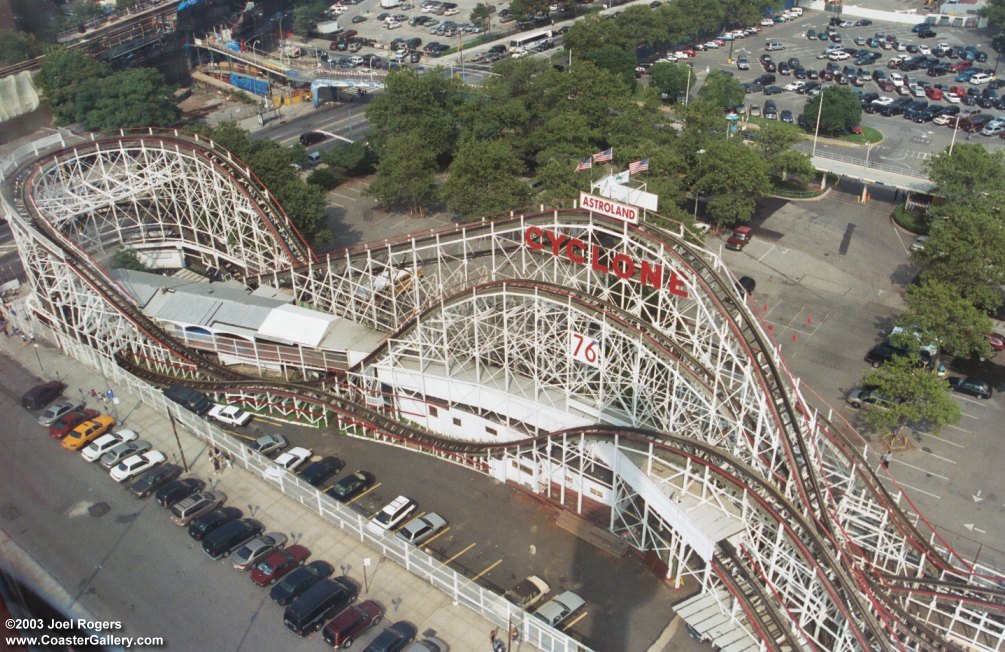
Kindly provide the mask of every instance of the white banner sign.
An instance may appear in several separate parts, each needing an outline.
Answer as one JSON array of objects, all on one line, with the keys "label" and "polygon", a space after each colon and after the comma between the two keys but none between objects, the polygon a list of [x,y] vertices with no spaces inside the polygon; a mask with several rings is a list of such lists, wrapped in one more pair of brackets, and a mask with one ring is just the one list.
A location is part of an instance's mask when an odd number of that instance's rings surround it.
[{"label": "white banner sign", "polygon": [[594,367],[600,367],[600,356],[601,350],[599,341],[581,333],[569,331],[569,352],[572,358],[579,361]]},{"label": "white banner sign", "polygon": [[580,197],[580,207],[616,219],[634,224],[639,223],[639,210],[635,207],[615,202],[608,199],[581,192]]}]

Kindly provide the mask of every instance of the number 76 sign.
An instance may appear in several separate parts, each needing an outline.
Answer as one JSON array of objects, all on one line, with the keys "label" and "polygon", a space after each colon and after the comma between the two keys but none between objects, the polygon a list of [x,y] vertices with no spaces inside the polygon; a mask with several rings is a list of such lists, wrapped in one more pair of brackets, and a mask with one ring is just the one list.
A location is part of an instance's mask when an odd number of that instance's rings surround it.
[{"label": "number 76 sign", "polygon": [[569,331],[569,350],[570,354],[574,359],[598,368],[600,367],[600,362],[601,346],[600,341],[580,333]]}]

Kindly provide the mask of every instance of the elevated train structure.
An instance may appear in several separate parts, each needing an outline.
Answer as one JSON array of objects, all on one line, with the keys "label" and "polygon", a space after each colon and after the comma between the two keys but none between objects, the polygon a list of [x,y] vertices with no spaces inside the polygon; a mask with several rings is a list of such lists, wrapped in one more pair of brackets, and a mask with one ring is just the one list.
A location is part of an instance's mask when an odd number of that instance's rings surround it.
[{"label": "elevated train structure", "polygon": [[[526,488],[598,521],[630,544],[671,582],[697,581],[703,593],[678,611],[726,650],[1005,650],[1005,594],[998,573],[957,556],[890,495],[873,472],[874,461],[804,398],[767,333],[717,256],[666,230],[611,220],[581,209],[543,209],[352,248],[323,258],[314,255],[269,193],[244,164],[211,142],[176,132],[106,134],[33,152],[3,165],[3,204],[28,275],[31,311],[65,349],[84,344],[99,364],[114,364],[155,384],[183,383],[284,415],[306,415],[356,435],[437,455]],[[384,332],[383,343],[358,363],[329,376],[307,367],[295,370],[299,382],[246,375],[173,337],[143,311],[109,271],[111,255],[123,247],[152,256],[171,251],[253,288],[288,293],[297,304]]]}]

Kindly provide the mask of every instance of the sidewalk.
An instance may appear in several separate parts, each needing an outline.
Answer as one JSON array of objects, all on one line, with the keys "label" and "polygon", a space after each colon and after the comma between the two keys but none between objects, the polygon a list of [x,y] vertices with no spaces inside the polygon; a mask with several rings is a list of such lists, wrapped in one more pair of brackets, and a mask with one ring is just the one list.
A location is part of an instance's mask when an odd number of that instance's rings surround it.
[{"label": "sidewalk", "polygon": [[[267,531],[286,532],[292,542],[302,543],[312,549],[314,559],[325,559],[334,565],[338,575],[340,563],[349,565],[346,574],[358,582],[361,590],[360,599],[375,599],[387,609],[387,620],[376,631],[399,619],[406,619],[416,625],[420,637],[433,631],[456,651],[488,649],[489,633],[496,627],[462,606],[453,605],[446,595],[339,530],[328,526],[318,517],[253,475],[238,467],[222,469],[221,475],[214,475],[206,444],[179,426],[177,435],[192,476],[205,479],[209,485],[224,491],[229,497],[228,503],[244,509],[248,516],[263,521]],[[117,427],[127,427],[138,432],[173,463],[182,464],[181,455],[169,422],[131,395],[112,386],[118,405],[89,398],[92,388],[100,394],[106,390],[105,380],[93,370],[64,355],[57,349],[39,340],[37,348],[17,337],[0,337],[0,351],[46,381],[57,377],[68,385],[64,395],[70,399],[86,397],[90,406],[118,417]],[[370,558],[371,564],[367,571],[368,591],[364,588],[363,560]],[[529,645],[513,647],[521,652],[534,650]]]}]

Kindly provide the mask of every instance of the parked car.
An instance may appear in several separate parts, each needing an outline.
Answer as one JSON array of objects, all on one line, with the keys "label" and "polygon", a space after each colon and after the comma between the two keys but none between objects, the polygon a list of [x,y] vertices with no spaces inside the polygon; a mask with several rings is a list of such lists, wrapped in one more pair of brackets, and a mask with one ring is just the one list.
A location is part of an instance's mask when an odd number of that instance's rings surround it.
[{"label": "parked car", "polygon": [[367,524],[367,528],[371,533],[378,534],[384,531],[392,530],[398,525],[402,523],[417,507],[417,503],[404,495],[400,495],[383,507]]},{"label": "parked car", "polygon": [[201,541],[210,533],[227,523],[242,518],[243,514],[240,509],[233,507],[221,507],[210,511],[197,518],[190,523],[187,530],[190,537],[197,541]]},{"label": "parked car", "polygon": [[405,652],[449,652],[449,645],[444,641],[438,637],[434,636],[427,636],[420,641],[415,641],[402,650]]},{"label": "parked car", "polygon": [[54,421],[49,427],[49,436],[55,439],[61,439],[67,435],[71,430],[81,423],[91,420],[99,416],[99,411],[87,408],[83,408],[66,413]]},{"label": "parked car", "polygon": [[172,521],[179,526],[185,526],[194,520],[224,504],[227,498],[225,493],[218,491],[204,491],[192,495],[176,503],[171,507]]},{"label": "parked car", "polygon": [[533,615],[550,626],[557,627],[575,613],[582,609],[586,603],[580,596],[571,591],[566,591],[552,599],[540,607]]},{"label": "parked car", "polygon": [[161,507],[166,509],[197,492],[203,490],[205,486],[205,482],[196,478],[188,478],[181,480],[174,480],[161,487],[155,494],[155,500]]},{"label": "parked car", "polygon": [[121,483],[165,461],[165,455],[157,450],[152,450],[147,452],[132,456],[122,461],[110,471],[110,477],[116,482]]},{"label": "parked car", "polygon": [[288,539],[284,533],[272,532],[258,537],[245,543],[234,555],[232,559],[232,564],[235,569],[243,571],[248,570],[264,558],[276,551],[284,548]]},{"label": "parked car", "polygon": [[[877,368],[885,362],[892,360],[894,356],[905,356],[910,355],[909,351],[905,349],[892,346],[892,345],[885,341],[871,348],[864,360],[870,363],[873,367]],[[926,366],[930,366],[931,357],[926,351],[919,351],[919,364]]]},{"label": "parked car", "polygon": [[374,484],[375,480],[374,476],[368,472],[361,470],[342,478],[330,487],[325,493],[330,497],[344,503],[348,502],[366,490]]},{"label": "parked car", "polygon": [[990,399],[993,393],[993,390],[988,382],[972,377],[954,377],[948,379],[950,386],[954,391],[971,395],[979,398]]},{"label": "parked car", "polygon": [[324,627],[326,620],[350,606],[357,599],[359,591],[357,585],[349,577],[342,576],[332,579],[323,579],[313,585],[298,597],[285,609],[283,617],[285,626],[302,638]]},{"label": "parked car", "polygon": [[295,568],[304,564],[311,554],[310,550],[301,545],[294,545],[282,550],[275,551],[254,567],[251,574],[251,580],[256,584],[263,587],[269,584],[274,584]]},{"label": "parked car", "polygon": [[992,349],[995,353],[1005,350],[1005,336],[1001,335],[1002,334],[992,332],[984,335],[984,336],[988,341]]},{"label": "parked car", "polygon": [[102,467],[109,470],[117,466],[119,463],[128,458],[145,452],[151,449],[151,443],[144,440],[132,440],[121,443],[115,446],[100,458],[100,463]]},{"label": "parked car", "polygon": [[31,388],[21,397],[21,406],[30,410],[37,410],[46,406],[60,396],[67,386],[59,381],[51,381]]},{"label": "parked car", "polygon": [[539,602],[546,594],[550,592],[550,585],[538,576],[534,575],[527,578],[505,592],[504,597],[510,602],[526,610]]},{"label": "parked car", "polygon": [[256,451],[265,456],[269,457],[284,449],[289,445],[287,440],[282,434],[271,434],[260,437],[249,444],[249,448]]},{"label": "parked car", "polygon": [[350,607],[337,615],[325,627],[322,634],[323,640],[334,648],[344,649],[349,648],[358,637],[367,630],[381,622],[385,612],[384,608],[374,600],[366,600]]},{"label": "parked car", "polygon": [[381,632],[364,650],[364,652],[398,652],[414,639],[417,633],[415,626],[405,621],[400,621],[393,624]]},{"label": "parked car", "polygon": [[405,524],[396,534],[397,537],[408,543],[419,546],[424,542],[443,530],[447,527],[447,521],[435,512],[430,512],[414,519]]},{"label": "parked car", "polygon": [[344,461],[334,456],[326,456],[320,460],[313,462],[300,471],[299,476],[306,482],[312,486],[318,486],[340,471],[345,465]]},{"label": "parked car", "polygon": [[138,498],[145,498],[157,490],[164,485],[180,476],[182,472],[181,466],[173,464],[162,464],[149,469],[141,474],[137,480],[130,486],[129,491]]},{"label": "parked car", "polygon": [[48,426],[52,424],[65,414],[84,408],[84,402],[73,402],[62,400],[51,403],[38,418],[38,423],[44,426]]},{"label": "parked car", "polygon": [[848,395],[846,402],[853,408],[859,408],[864,404],[883,408],[887,408],[894,402],[883,396],[877,389],[855,388]]},{"label": "parked car", "polygon": [[228,556],[234,551],[243,546],[260,535],[264,530],[263,524],[255,519],[247,518],[227,522],[213,530],[204,536],[202,542],[203,551],[213,559],[219,559]]},{"label": "parked car", "polygon": [[105,433],[115,425],[115,419],[108,415],[100,415],[93,420],[81,423],[68,433],[62,440],[62,447],[68,450],[79,450]]},{"label": "parked car", "polygon": [[284,606],[288,605],[313,585],[322,580],[331,576],[334,572],[334,567],[326,561],[316,560],[308,564],[297,567],[291,571],[272,587],[268,596],[279,605]]},{"label": "parked car", "polygon": [[208,412],[208,416],[224,424],[238,427],[247,425],[252,419],[252,414],[245,412],[234,406],[218,405],[213,406]]},{"label": "parked car", "polygon": [[106,453],[117,445],[123,442],[136,440],[137,434],[130,430],[124,429],[114,433],[108,433],[96,439],[86,446],[82,451],[82,458],[88,462],[94,462],[99,459]]},{"label": "parked car", "polygon": [[752,238],[752,229],[748,226],[739,226],[734,229],[731,236],[726,243],[726,248],[733,250],[740,251],[749,243]]},{"label": "parked car", "polygon": [[274,459],[275,466],[285,470],[292,471],[302,465],[306,460],[310,458],[312,454],[310,450],[300,447],[295,447],[281,454]]}]

